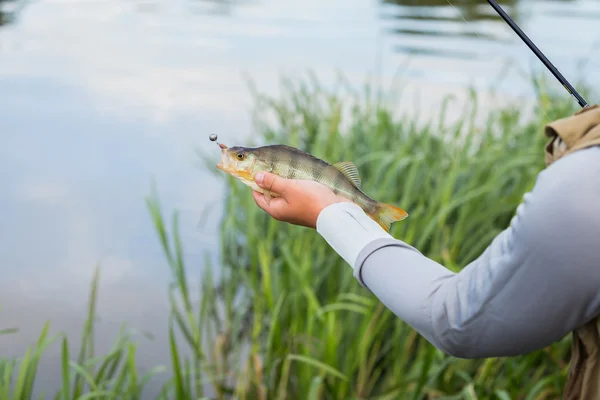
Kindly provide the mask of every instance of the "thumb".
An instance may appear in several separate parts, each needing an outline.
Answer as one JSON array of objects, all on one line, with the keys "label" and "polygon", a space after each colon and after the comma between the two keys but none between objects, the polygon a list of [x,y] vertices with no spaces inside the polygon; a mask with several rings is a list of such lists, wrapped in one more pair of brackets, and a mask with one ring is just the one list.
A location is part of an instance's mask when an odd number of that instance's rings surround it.
[{"label": "thumb", "polygon": [[255,178],[255,181],[258,185],[260,187],[276,193],[282,195],[285,193],[289,185],[289,180],[274,174],[266,172],[258,172]]}]

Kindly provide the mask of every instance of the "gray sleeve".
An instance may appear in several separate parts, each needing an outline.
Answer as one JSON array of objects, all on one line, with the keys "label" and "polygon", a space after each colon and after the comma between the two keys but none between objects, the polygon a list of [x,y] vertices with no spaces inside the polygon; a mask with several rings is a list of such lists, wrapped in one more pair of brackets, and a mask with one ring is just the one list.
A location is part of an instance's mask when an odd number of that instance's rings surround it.
[{"label": "gray sleeve", "polygon": [[540,173],[532,191],[526,194],[508,228],[496,237],[480,257],[456,274],[421,254],[418,250],[399,240],[386,238],[373,241],[360,252],[354,268],[356,277],[393,312],[445,353],[462,358],[513,356],[537,350],[553,343],[598,314],[600,309],[600,146],[567,155]]}]

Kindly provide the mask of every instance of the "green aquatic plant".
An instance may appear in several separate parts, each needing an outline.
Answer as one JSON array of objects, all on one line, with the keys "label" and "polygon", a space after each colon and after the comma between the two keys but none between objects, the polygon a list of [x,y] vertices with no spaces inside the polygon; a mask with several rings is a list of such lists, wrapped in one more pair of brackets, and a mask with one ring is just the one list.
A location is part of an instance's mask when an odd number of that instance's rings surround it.
[{"label": "green aquatic plant", "polygon": [[[220,265],[214,267],[207,256],[200,283],[190,283],[176,211],[168,222],[155,192],[147,198],[147,206],[171,272],[169,336],[171,359],[141,375],[136,358],[138,343],[123,327],[111,350],[101,356],[95,353],[94,323],[99,273],[97,269],[92,282],[87,318],[82,331],[79,352],[75,355],[66,334],[49,335],[49,322],[24,356],[16,359],[0,359],[0,400],[32,399],[41,357],[53,342],[60,347],[61,390],[43,398],[62,399],[148,399],[144,390],[151,377],[165,377],[159,399],[498,399],[546,399],[559,397],[566,378],[570,349],[570,336],[539,351],[517,357],[467,360],[444,355],[393,314],[355,280],[349,267],[314,230],[277,222],[255,206],[249,188],[225,174],[225,210],[220,228]],[[331,90],[325,90],[314,77],[307,82],[284,81],[283,92],[277,99],[255,93],[258,142],[293,145],[331,162],[350,160],[358,166],[365,191],[384,202],[401,205],[411,216],[393,225],[390,232],[456,272],[467,265],[507,226],[525,192],[532,187],[537,173],[544,167],[542,126],[551,119],[567,115],[576,110],[571,99],[547,93],[542,81],[535,81],[540,105],[531,112],[525,112],[520,104],[492,110],[479,110],[475,92],[456,123],[446,123],[448,100],[437,118],[421,124],[414,115],[397,116],[387,97],[367,86],[360,92],[343,83]],[[17,334],[14,329],[3,329],[0,334]],[[206,164],[214,168],[213,158]]]},{"label": "green aquatic plant", "polygon": [[[224,278],[220,285],[244,294],[235,315],[245,311],[248,327],[243,333],[250,348],[246,361],[251,374],[265,377],[248,384],[241,372],[233,388],[253,399],[256,390],[266,391],[268,398],[292,398],[300,393],[316,398],[346,399],[351,398],[530,398],[557,397],[567,374],[570,337],[532,354],[507,359],[463,360],[444,355],[397,318],[355,280],[349,267],[314,230],[278,222],[255,206],[249,189],[232,178],[223,177],[227,184],[221,234],[221,250]],[[456,123],[445,123],[447,101],[438,118],[421,124],[413,116],[396,116],[385,96],[366,87],[362,92],[343,85],[328,91],[314,79],[302,82],[285,81],[280,98],[255,94],[258,142],[286,144],[300,148],[330,162],[353,161],[359,169],[365,191],[381,201],[400,205],[411,217],[392,226],[391,234],[415,246],[428,256],[456,272],[474,260],[509,223],[524,193],[532,187],[537,173],[544,168],[543,125],[552,119],[568,115],[577,109],[570,99],[548,94],[538,80],[536,86],[543,105],[527,114],[521,104],[488,111],[479,109],[475,92]],[[253,359],[260,359],[260,370],[252,369]]]}]

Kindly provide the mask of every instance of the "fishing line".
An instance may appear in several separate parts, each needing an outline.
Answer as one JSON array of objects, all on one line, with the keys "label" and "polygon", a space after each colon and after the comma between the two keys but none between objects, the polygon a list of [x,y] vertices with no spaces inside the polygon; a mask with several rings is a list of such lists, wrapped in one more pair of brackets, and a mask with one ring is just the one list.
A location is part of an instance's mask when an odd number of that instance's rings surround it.
[{"label": "fishing line", "polygon": [[488,0],[488,2],[494,9],[533,52],[569,93],[573,97],[578,101],[579,105],[583,108],[589,107],[588,103],[585,100],[558,70],[545,56],[539,49],[508,15],[495,0]]},{"label": "fishing line", "polygon": [[[549,60],[545,56],[539,49],[527,36],[501,7],[495,0],[487,0],[492,7],[524,42],[551,72],[572,97],[574,97],[582,108],[590,107],[585,100]],[[449,5],[453,8],[464,22],[468,25],[468,21],[463,16],[459,9],[454,6],[450,0],[446,0]],[[541,110],[550,121],[551,119],[543,109]],[[482,38],[477,31],[473,32],[480,38]]]}]

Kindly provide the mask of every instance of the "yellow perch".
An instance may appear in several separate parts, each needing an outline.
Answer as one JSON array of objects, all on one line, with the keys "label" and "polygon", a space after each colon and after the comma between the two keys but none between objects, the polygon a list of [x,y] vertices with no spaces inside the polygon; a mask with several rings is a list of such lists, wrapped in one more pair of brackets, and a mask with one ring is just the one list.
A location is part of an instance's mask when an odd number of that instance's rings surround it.
[{"label": "yellow perch", "polygon": [[357,168],[352,162],[341,162],[334,164],[330,164],[296,148],[284,145],[271,145],[259,147],[245,147],[241,146],[229,147],[219,143],[222,153],[222,158],[217,167],[243,182],[254,190],[264,194],[268,202],[271,197],[278,197],[278,194],[260,188],[254,181],[255,175],[261,171],[269,172],[288,179],[311,180],[321,183],[330,188],[333,192],[346,198],[358,205],[375,221],[388,232],[392,223],[404,219],[408,216],[407,212],[395,206],[379,202],[371,198],[361,190],[361,182]]}]

